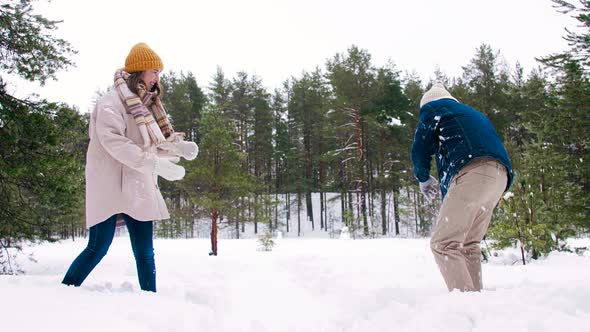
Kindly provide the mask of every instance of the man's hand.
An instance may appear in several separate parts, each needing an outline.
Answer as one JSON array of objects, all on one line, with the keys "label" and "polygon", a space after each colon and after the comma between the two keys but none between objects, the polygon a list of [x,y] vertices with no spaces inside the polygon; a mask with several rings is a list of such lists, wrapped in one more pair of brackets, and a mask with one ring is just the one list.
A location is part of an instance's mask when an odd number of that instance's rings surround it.
[{"label": "man's hand", "polygon": [[430,176],[430,177],[427,181],[419,183],[421,193],[423,194],[428,202],[432,202],[432,201],[437,195],[438,191],[436,187],[438,183],[438,181],[432,176]]}]

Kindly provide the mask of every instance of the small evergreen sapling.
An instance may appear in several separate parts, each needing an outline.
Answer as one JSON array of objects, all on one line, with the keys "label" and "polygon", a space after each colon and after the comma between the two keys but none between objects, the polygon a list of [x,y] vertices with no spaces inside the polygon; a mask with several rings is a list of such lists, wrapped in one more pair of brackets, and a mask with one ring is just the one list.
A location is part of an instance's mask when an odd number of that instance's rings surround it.
[{"label": "small evergreen sapling", "polygon": [[266,232],[261,235],[258,239],[258,243],[259,245],[258,250],[261,251],[272,251],[273,248],[275,244],[272,233],[269,229]]}]

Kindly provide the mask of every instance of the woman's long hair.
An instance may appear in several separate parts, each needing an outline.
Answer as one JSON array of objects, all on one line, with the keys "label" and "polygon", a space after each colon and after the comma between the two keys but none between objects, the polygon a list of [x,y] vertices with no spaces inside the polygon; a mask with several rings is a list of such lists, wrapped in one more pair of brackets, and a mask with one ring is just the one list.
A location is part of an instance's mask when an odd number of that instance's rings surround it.
[{"label": "woman's long hair", "polygon": [[[137,88],[139,84],[147,85],[146,84],[146,83],[141,80],[141,77],[144,71],[138,71],[140,72],[136,72],[130,73],[130,74],[127,80],[127,84],[131,92],[132,92],[137,95],[138,95],[138,90]],[[154,87],[157,93],[155,97],[159,97],[162,98],[164,92],[161,83],[157,83]]]}]

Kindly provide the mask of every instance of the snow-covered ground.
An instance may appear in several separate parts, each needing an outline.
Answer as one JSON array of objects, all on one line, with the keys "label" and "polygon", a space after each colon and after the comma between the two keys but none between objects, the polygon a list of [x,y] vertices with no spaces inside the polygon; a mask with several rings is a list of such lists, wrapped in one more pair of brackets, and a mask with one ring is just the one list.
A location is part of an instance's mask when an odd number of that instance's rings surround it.
[{"label": "snow-covered ground", "polygon": [[[80,288],[63,286],[60,282],[70,263],[86,244],[86,239],[26,247],[25,252],[34,254],[37,263],[20,258],[21,267],[28,273],[17,276],[0,276],[0,331],[257,331],[397,331],[491,331],[590,331],[590,254],[556,253],[525,266],[513,262],[519,260],[515,250],[502,251],[483,267],[485,291],[478,293],[447,292],[428,247],[428,239],[339,240],[331,239],[281,239],[272,252],[257,251],[256,240],[220,240],[218,257],[208,257],[209,244],[207,240],[155,240],[158,293],[140,292],[128,237],[117,237],[108,254]],[[577,246],[590,246],[590,239],[576,241]]]}]

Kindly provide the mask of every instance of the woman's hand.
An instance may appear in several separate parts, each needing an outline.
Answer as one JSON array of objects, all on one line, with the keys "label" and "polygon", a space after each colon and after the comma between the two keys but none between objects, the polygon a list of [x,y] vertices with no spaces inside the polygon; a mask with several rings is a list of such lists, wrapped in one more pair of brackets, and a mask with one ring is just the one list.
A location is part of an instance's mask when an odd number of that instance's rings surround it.
[{"label": "woman's hand", "polygon": [[193,160],[197,157],[199,150],[198,146],[195,142],[189,141],[184,141],[168,142],[168,141],[158,146],[160,148],[168,151],[175,155],[185,158],[187,160]]},{"label": "woman's hand", "polygon": [[185,171],[184,167],[175,164],[168,160],[164,158],[157,157],[156,162],[155,173],[169,181],[174,181],[181,180],[185,175]]},{"label": "woman's hand", "polygon": [[189,141],[183,141],[176,143],[176,144],[180,152],[179,156],[181,156],[187,160],[194,160],[197,156],[199,152],[199,150],[198,146],[195,142]]},{"label": "woman's hand", "polygon": [[185,137],[185,133],[183,132],[173,132],[167,139],[168,142],[176,143],[175,142],[183,141]]}]

